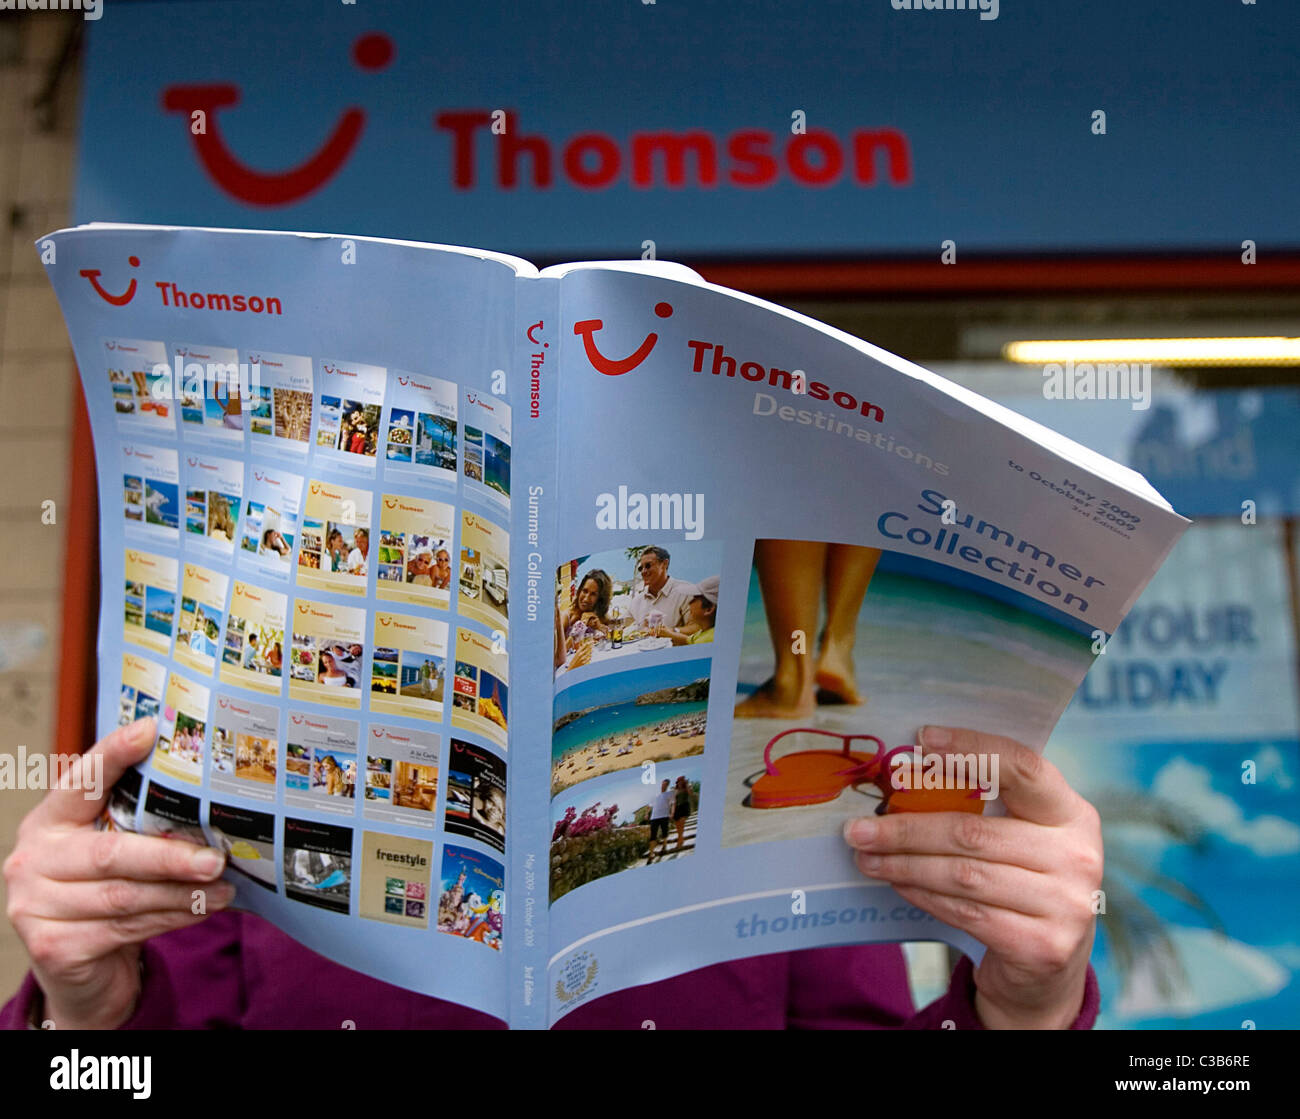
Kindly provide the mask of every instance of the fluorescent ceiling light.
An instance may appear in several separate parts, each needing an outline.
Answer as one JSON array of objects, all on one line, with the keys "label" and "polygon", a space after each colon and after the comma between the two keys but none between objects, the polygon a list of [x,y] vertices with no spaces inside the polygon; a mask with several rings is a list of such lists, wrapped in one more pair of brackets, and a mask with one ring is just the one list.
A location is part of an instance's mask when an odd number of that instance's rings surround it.
[{"label": "fluorescent ceiling light", "polygon": [[1281,336],[1260,337],[1200,337],[1024,340],[1008,342],[1002,348],[1002,356],[1009,361],[1023,364],[1042,365],[1071,361],[1075,363],[1148,363],[1165,367],[1226,365],[1231,366],[1300,365],[1300,338]]}]

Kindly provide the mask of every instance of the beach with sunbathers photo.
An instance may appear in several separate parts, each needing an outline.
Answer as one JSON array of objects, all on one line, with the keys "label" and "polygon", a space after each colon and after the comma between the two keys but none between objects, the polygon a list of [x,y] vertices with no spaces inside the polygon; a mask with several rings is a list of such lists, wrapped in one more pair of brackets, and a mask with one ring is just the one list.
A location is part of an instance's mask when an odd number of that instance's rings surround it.
[{"label": "beach with sunbathers photo", "polygon": [[599,708],[560,728],[553,737],[552,796],[582,781],[632,767],[638,767],[645,761],[660,762],[702,753],[704,748],[707,702],[648,704],[625,703]]}]

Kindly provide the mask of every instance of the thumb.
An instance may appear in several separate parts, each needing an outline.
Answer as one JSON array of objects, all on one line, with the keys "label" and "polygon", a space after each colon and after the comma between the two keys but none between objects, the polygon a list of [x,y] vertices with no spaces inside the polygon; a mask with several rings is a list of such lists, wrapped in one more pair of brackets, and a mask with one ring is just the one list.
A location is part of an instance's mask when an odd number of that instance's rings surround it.
[{"label": "thumb", "polygon": [[143,760],[150,753],[156,738],[155,719],[146,717],[113,731],[72,762],[63,774],[57,787],[53,787],[38,809],[48,823],[78,825],[93,822],[101,813],[113,786],[129,767]]}]

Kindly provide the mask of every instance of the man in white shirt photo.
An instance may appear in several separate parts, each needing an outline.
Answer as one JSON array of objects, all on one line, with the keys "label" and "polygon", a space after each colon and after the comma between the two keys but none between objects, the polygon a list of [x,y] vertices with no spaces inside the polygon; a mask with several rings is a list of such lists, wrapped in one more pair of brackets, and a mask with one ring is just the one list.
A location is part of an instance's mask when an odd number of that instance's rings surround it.
[{"label": "man in white shirt photo", "polygon": [[668,575],[670,555],[664,548],[652,545],[646,548],[637,559],[637,570],[641,576],[643,586],[629,597],[629,609],[639,628],[647,628],[647,618],[652,613],[662,614],[659,624],[674,629],[684,626],[690,619],[690,601],[697,591],[694,584]]},{"label": "man in white shirt photo", "polygon": [[652,805],[650,820],[650,842],[647,854],[647,866],[654,860],[656,843],[658,842],[666,851],[670,818],[675,798],[668,779],[662,779],[661,788]]}]

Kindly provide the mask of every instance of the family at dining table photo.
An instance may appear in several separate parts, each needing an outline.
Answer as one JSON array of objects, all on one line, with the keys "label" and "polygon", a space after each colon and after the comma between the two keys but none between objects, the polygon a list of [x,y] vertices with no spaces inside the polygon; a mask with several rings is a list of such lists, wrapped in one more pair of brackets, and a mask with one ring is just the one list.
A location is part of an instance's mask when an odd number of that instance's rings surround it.
[{"label": "family at dining table photo", "polygon": [[713,640],[719,600],[721,556],[720,544],[714,541],[674,542],[672,549],[653,543],[577,557],[557,570],[555,613],[554,665],[557,677],[582,667],[620,657],[676,647],[710,644]]}]

